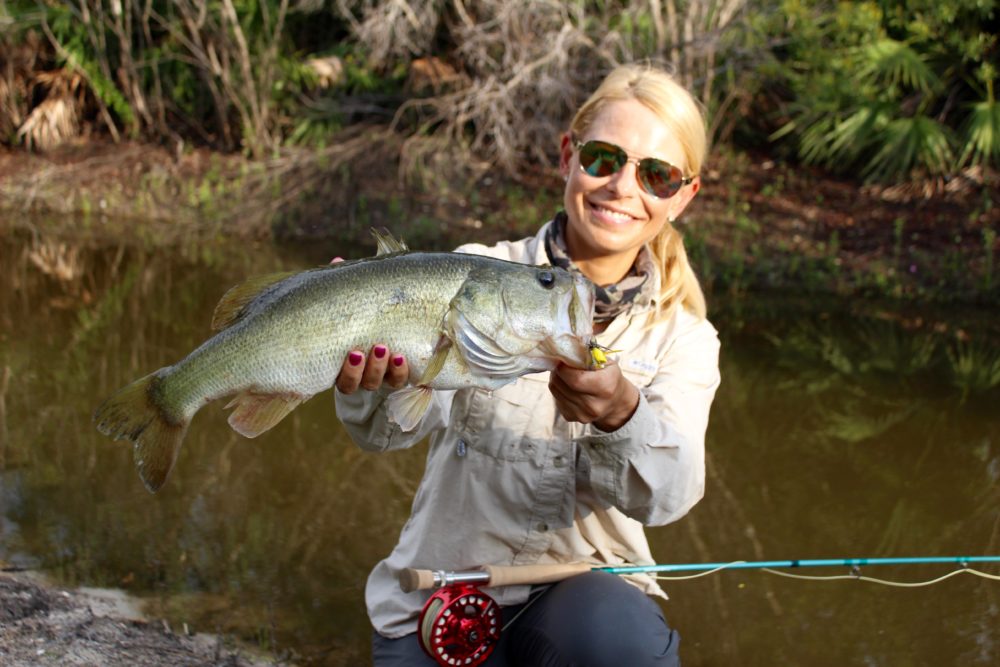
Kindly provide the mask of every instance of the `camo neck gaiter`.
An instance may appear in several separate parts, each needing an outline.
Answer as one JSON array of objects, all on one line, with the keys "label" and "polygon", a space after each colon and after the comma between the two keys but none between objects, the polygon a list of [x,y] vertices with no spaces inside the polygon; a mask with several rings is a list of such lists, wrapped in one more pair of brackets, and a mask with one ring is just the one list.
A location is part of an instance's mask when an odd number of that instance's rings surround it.
[{"label": "camo neck gaiter", "polygon": [[[595,285],[596,300],[594,321],[598,323],[609,322],[636,303],[644,305],[650,302],[654,296],[654,281],[649,279],[656,271],[649,249],[644,246],[640,251],[628,273],[621,281],[607,286]],[[559,211],[548,228],[544,241],[546,253],[551,265],[582,275],[582,273],[569,256],[565,239],[565,229],[568,219],[565,211]]]}]

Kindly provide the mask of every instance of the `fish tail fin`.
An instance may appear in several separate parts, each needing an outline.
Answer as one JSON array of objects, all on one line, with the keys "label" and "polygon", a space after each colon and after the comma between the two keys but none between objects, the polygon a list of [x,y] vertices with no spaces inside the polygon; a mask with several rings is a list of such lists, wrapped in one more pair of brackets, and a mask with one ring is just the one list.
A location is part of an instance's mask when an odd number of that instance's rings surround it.
[{"label": "fish tail fin", "polygon": [[173,417],[159,404],[157,388],[163,368],[134,382],[121,389],[104,402],[94,413],[93,420],[100,432],[116,440],[127,439],[133,443],[133,457],[141,479],[148,490],[154,494],[164,484],[175,462],[189,423],[189,419]]},{"label": "fish tail fin", "polygon": [[433,392],[430,387],[417,385],[405,387],[389,395],[387,399],[388,406],[387,408],[390,419],[398,425],[405,433],[414,430],[429,408]]}]

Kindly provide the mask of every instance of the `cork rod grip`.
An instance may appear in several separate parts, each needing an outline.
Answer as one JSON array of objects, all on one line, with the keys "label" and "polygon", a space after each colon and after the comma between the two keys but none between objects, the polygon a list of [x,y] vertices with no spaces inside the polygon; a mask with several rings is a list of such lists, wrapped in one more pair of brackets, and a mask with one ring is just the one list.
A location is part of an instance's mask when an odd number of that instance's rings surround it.
[{"label": "cork rod grip", "polygon": [[595,566],[585,563],[572,563],[523,566],[509,566],[487,565],[480,570],[456,572],[440,572],[422,569],[406,568],[400,572],[399,581],[401,590],[406,593],[435,588],[439,586],[462,582],[468,582],[481,585],[496,586],[521,585],[551,583],[592,570]]},{"label": "cork rod grip", "polygon": [[406,593],[421,590],[431,589],[435,587],[434,573],[430,570],[426,570],[411,568],[405,568],[399,575],[400,588]]},{"label": "cork rod grip", "polygon": [[522,566],[506,566],[488,565],[482,568],[490,574],[489,586],[498,586],[551,583],[590,571],[595,566],[587,563],[569,563],[567,564],[553,564]]}]

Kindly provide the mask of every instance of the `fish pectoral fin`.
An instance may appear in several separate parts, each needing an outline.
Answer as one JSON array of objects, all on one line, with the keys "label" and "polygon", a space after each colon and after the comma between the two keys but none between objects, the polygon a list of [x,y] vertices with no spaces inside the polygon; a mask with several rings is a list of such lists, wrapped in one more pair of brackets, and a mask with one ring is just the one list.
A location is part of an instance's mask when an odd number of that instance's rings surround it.
[{"label": "fish pectoral fin", "polygon": [[254,438],[274,427],[279,422],[289,413],[307,398],[296,394],[258,394],[251,392],[242,392],[226,405],[226,409],[235,406],[235,410],[229,415],[228,422],[234,431],[248,438]]},{"label": "fish pectoral fin", "polygon": [[402,431],[407,432],[414,430],[429,408],[433,392],[430,387],[422,386],[409,386],[396,391],[389,395],[387,399],[389,418],[400,427]]},{"label": "fish pectoral fin", "polygon": [[429,385],[440,372],[444,366],[448,356],[452,349],[452,342],[446,335],[442,335],[435,347],[434,353],[432,357],[417,384],[419,386]]},{"label": "fish pectoral fin", "polygon": [[239,319],[245,307],[269,287],[295,274],[295,272],[282,272],[252,278],[228,290],[217,305],[213,315],[211,327],[213,331],[221,330],[231,325]]}]

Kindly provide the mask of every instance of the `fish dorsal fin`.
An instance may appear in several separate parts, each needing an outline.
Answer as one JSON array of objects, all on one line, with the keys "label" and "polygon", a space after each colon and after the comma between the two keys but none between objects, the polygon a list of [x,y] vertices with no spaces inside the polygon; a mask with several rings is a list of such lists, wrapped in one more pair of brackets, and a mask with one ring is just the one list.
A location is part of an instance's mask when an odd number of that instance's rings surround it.
[{"label": "fish dorsal fin", "polygon": [[248,438],[253,438],[267,431],[280,422],[283,418],[303,401],[305,397],[295,394],[257,394],[250,392],[242,392],[233,399],[225,408],[236,407],[227,420],[234,431]]},{"label": "fish dorsal fin", "polygon": [[400,252],[404,252],[409,249],[404,242],[395,238],[386,229],[379,230],[373,228],[371,232],[375,239],[377,244],[377,251],[376,256]]},{"label": "fish dorsal fin", "polygon": [[269,287],[295,274],[295,272],[282,272],[251,278],[226,292],[216,307],[212,320],[212,331],[218,331],[231,325],[238,319],[247,305]]}]

